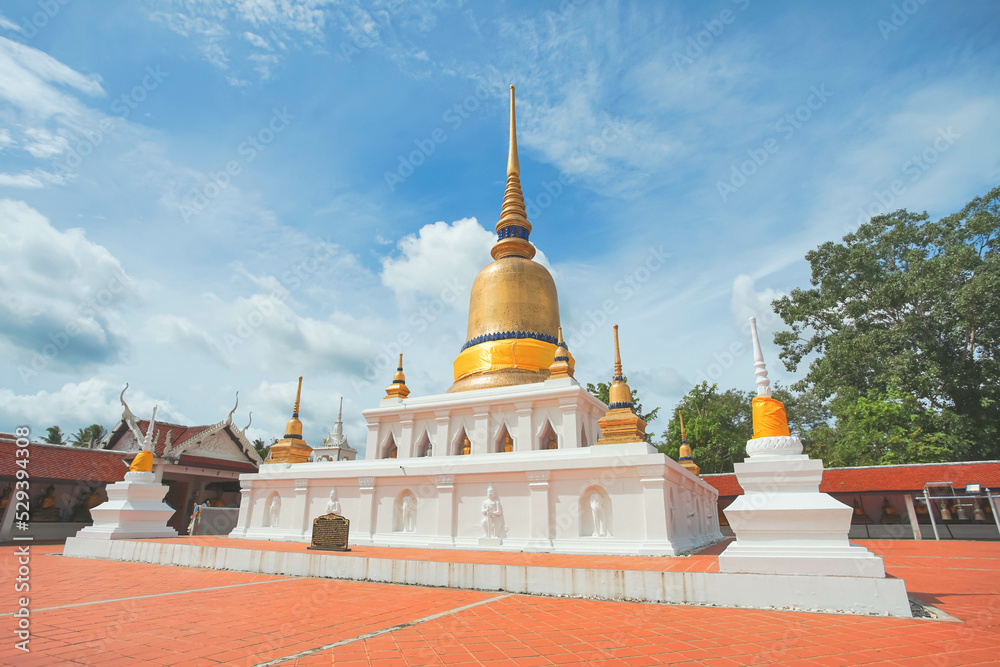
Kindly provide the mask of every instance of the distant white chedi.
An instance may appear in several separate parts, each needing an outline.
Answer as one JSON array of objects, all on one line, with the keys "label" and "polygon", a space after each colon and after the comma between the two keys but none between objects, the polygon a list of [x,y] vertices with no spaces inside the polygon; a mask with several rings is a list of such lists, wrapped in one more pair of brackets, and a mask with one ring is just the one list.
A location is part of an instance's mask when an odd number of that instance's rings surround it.
[{"label": "distant white chedi", "polygon": [[[864,547],[850,544],[848,538],[852,508],[819,491],[824,463],[804,455],[801,440],[790,435],[773,435],[749,439],[746,448],[748,458],[734,466],[737,479],[744,492],[724,512],[737,539],[719,555],[719,571],[768,574],[822,575],[881,578],[885,576],[883,561]],[[758,397],[771,398],[771,391],[754,318],[750,318]]]}]

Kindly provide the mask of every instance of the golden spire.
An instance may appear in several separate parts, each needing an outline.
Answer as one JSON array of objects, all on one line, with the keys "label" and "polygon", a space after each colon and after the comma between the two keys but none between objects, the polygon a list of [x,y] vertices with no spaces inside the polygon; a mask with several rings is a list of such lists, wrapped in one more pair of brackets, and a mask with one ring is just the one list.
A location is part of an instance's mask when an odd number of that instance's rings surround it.
[{"label": "golden spire", "polygon": [[302,375],[298,379],[298,386],[294,404],[292,418],[287,424],[284,438],[295,438],[301,440],[302,432],[302,425],[299,419],[299,411],[301,395],[302,379]]},{"label": "golden spire", "polygon": [[402,353],[400,353],[397,370],[393,377],[393,382],[386,390],[386,398],[406,398],[410,392],[405,383],[405,376],[403,372]]},{"label": "golden spire", "polygon": [[570,359],[567,347],[563,339],[562,330],[559,326],[557,339],[558,341],[553,363],[549,368],[550,375],[550,379],[565,377],[573,378],[574,368],[570,363]]},{"label": "golden spire", "polygon": [[270,447],[271,456],[268,463],[299,463],[307,461],[312,450],[302,438],[302,424],[299,418],[299,412],[303,377],[298,377],[298,384],[292,417],[287,423],[283,438]]},{"label": "golden spire", "polygon": [[612,383],[609,389],[609,411],[598,421],[603,437],[595,444],[612,444],[634,442],[644,442],[646,423],[635,411],[631,398],[631,391],[624,379],[620,355],[618,339],[618,325],[614,325],[615,366]]},{"label": "golden spire", "polygon": [[619,348],[618,331],[618,325],[614,325],[614,349],[615,353],[614,374],[609,392],[609,407],[613,409],[618,408],[632,408],[631,391],[624,379]]},{"label": "golden spire", "polygon": [[490,252],[494,259],[510,256],[517,256],[531,259],[535,254],[536,250],[528,240],[532,228],[526,217],[525,205],[519,178],[520,171],[517,149],[514,86],[510,85],[510,120],[509,151],[507,171],[507,182],[500,219],[495,226],[499,238]]}]

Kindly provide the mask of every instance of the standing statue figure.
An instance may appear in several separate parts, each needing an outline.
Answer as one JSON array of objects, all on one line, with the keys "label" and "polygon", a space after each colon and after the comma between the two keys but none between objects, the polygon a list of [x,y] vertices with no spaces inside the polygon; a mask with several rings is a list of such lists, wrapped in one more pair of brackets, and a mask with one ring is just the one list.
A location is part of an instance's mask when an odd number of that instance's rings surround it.
[{"label": "standing statue figure", "polygon": [[265,527],[278,527],[280,516],[280,497],[277,495],[273,495],[270,500],[265,509]]},{"label": "standing statue figure", "polygon": [[402,518],[402,524],[404,532],[415,532],[416,518],[416,502],[412,495],[407,495],[403,497],[401,510]]},{"label": "standing statue figure", "polygon": [[606,523],[606,515],[603,500],[600,494],[595,493],[590,496],[590,506],[592,514],[594,530],[592,536],[599,537],[609,536]]},{"label": "standing statue figure", "polygon": [[484,537],[490,539],[499,539],[504,529],[504,521],[502,505],[498,497],[493,484],[488,485],[487,498],[483,501],[482,510],[483,518],[481,522],[484,533]]},{"label": "standing statue figure", "polygon": [[332,489],[330,493],[328,502],[326,506],[326,514],[332,514],[341,515],[341,508],[336,489]]}]

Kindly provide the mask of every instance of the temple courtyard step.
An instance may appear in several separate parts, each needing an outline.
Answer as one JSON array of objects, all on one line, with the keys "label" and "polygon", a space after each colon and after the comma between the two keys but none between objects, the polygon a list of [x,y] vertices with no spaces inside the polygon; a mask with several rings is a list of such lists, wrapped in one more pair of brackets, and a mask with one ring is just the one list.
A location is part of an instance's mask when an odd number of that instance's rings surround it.
[{"label": "temple courtyard step", "polygon": [[694,555],[674,558],[574,555],[535,553],[394,548],[354,546],[350,552],[312,552],[302,543],[239,540],[209,536],[143,540],[104,540],[71,538],[66,541],[63,556],[191,567],[269,575],[313,577],[333,579],[603,600],[884,615],[906,617],[912,616],[903,581],[895,578],[829,577],[719,573],[717,554],[726,546],[725,542]]}]

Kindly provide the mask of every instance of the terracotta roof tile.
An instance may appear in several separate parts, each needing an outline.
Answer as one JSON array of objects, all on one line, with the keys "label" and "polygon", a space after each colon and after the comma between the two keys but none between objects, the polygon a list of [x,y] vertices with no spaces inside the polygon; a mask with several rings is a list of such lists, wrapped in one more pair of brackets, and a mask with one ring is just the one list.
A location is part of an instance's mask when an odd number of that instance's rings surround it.
[{"label": "terracotta roof tile", "polygon": [[[122,481],[129,468],[123,462],[123,452],[54,445],[32,442],[29,446],[29,452],[27,468],[31,480],[66,480],[96,482],[113,482]],[[0,433],[0,477],[14,477],[19,467],[15,462],[16,438],[10,434]]]},{"label": "terracotta roof tile", "polygon": [[[927,482],[951,482],[955,488],[964,488],[967,483],[980,483],[983,488],[1000,489],[1000,461],[984,461],[980,462],[968,462],[840,468],[825,469],[820,490],[826,493],[895,492],[921,492]],[[717,489],[721,497],[741,495],[743,491],[733,473],[702,475],[703,479]]]}]

